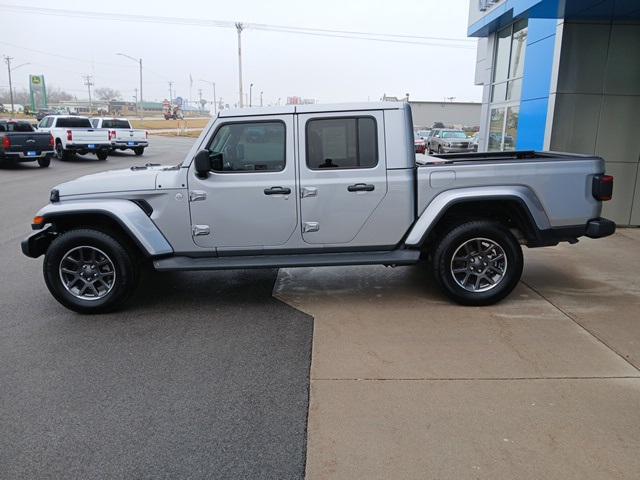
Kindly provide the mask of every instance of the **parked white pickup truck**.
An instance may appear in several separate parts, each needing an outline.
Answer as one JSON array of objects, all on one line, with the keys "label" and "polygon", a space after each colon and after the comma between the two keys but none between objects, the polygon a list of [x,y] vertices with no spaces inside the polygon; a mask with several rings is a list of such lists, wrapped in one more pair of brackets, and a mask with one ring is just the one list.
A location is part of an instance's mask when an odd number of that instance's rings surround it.
[{"label": "parked white pickup truck", "polygon": [[604,174],[605,160],[592,156],[530,151],[457,154],[415,157],[411,108],[405,103],[384,102],[363,104],[286,106],[224,110],[207,126],[186,157],[171,166],[147,165],[85,176],[53,188],[49,204],[39,211],[31,224],[35,232],[21,243],[24,254],[35,258],[45,253],[43,272],[47,286],[55,298],[70,309],[86,313],[107,311],[117,307],[133,292],[140,266],[146,263],[159,271],[378,264],[394,266],[415,264],[426,259],[440,288],[454,301],[467,305],[488,305],[506,297],[518,283],[524,266],[522,245],[530,248],[577,242],[578,237],[602,238],[615,232],[615,223],[600,217],[603,201],[611,199],[614,178]]},{"label": "parked white pickup truck", "polygon": [[91,119],[92,126],[97,129],[104,129],[108,131],[112,150],[121,150],[132,149],[137,156],[143,155],[145,147],[148,147],[148,134],[145,130],[135,129],[132,127],[129,120],[125,118],[101,117]]},{"label": "parked white pickup truck", "polygon": [[66,160],[71,158],[77,153],[81,155],[89,153],[95,153],[100,160],[106,160],[111,147],[108,132],[104,130],[96,130],[87,117],[68,115],[51,115],[43,118],[38,125],[38,132],[48,132],[54,137],[56,156],[59,160]]}]

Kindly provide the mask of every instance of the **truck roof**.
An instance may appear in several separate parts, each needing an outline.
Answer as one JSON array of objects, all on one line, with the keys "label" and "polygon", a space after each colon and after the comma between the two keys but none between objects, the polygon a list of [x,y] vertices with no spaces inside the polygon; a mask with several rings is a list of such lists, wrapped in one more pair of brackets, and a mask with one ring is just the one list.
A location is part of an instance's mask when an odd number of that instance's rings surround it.
[{"label": "truck roof", "polygon": [[223,117],[251,116],[289,114],[300,113],[309,113],[351,111],[390,110],[404,109],[407,104],[404,102],[392,102],[383,101],[379,102],[340,103],[330,104],[287,105],[281,106],[257,107],[229,109],[220,111],[218,116]]}]

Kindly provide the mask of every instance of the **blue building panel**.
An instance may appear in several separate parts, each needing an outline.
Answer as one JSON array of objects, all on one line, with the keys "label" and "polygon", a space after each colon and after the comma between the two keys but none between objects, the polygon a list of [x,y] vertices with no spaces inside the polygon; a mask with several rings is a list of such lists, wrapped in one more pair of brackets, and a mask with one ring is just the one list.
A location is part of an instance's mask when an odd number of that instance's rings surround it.
[{"label": "blue building panel", "polygon": [[519,150],[543,150],[549,98],[547,97],[537,99],[522,101],[520,107],[518,130],[518,139],[516,147]]},{"label": "blue building panel", "polygon": [[[527,46],[524,70],[524,74],[522,94],[522,100],[527,100],[548,97],[550,92],[552,71],[556,38],[554,34]],[[535,24],[539,20],[533,19],[530,24]]]}]

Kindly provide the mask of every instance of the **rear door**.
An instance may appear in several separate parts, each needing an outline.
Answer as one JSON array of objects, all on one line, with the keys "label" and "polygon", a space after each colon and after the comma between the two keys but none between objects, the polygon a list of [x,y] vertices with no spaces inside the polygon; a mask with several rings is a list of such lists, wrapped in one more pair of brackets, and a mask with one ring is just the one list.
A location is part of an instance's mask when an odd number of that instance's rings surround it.
[{"label": "rear door", "polygon": [[219,124],[206,149],[213,153],[222,154],[222,164],[220,168],[211,172],[207,178],[198,178],[192,165],[189,172],[190,207],[194,240],[198,246],[230,249],[258,249],[262,247],[283,245],[295,233],[298,222],[295,180],[293,114],[278,116],[244,117],[230,118]]},{"label": "rear door", "polygon": [[302,236],[305,242],[311,244],[347,244],[353,240],[386,195],[387,185],[383,114],[379,111],[366,112],[337,112],[326,114],[302,114],[298,116],[300,139],[300,174]]}]

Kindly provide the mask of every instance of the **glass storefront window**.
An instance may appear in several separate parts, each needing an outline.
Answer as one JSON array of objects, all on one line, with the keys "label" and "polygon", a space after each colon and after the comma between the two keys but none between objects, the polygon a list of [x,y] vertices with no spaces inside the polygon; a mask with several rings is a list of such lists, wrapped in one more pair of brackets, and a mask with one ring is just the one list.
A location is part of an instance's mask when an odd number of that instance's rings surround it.
[{"label": "glass storefront window", "polygon": [[521,20],[497,32],[493,72],[493,83],[491,87],[491,101],[488,140],[488,151],[516,150],[517,146],[520,103],[522,93],[523,78],[528,32],[528,20]]},{"label": "glass storefront window", "polygon": [[502,148],[502,138],[504,126],[505,112],[505,107],[495,108],[491,110],[490,124],[489,127],[488,151],[500,151]]},{"label": "glass storefront window", "polygon": [[503,151],[511,151],[516,150],[518,135],[519,111],[521,107],[517,106],[507,107],[507,114],[505,126],[505,133],[503,139]]},{"label": "glass storefront window", "polygon": [[526,45],[528,34],[527,20],[523,20],[515,23],[513,26],[513,31],[511,43],[511,56],[509,72],[509,78],[515,78],[522,77],[524,73],[524,65],[526,49]]},{"label": "glass storefront window", "polygon": [[497,41],[494,73],[493,80],[495,83],[507,79],[509,74],[510,54],[512,31],[511,27],[508,27],[498,32],[496,41]]}]

